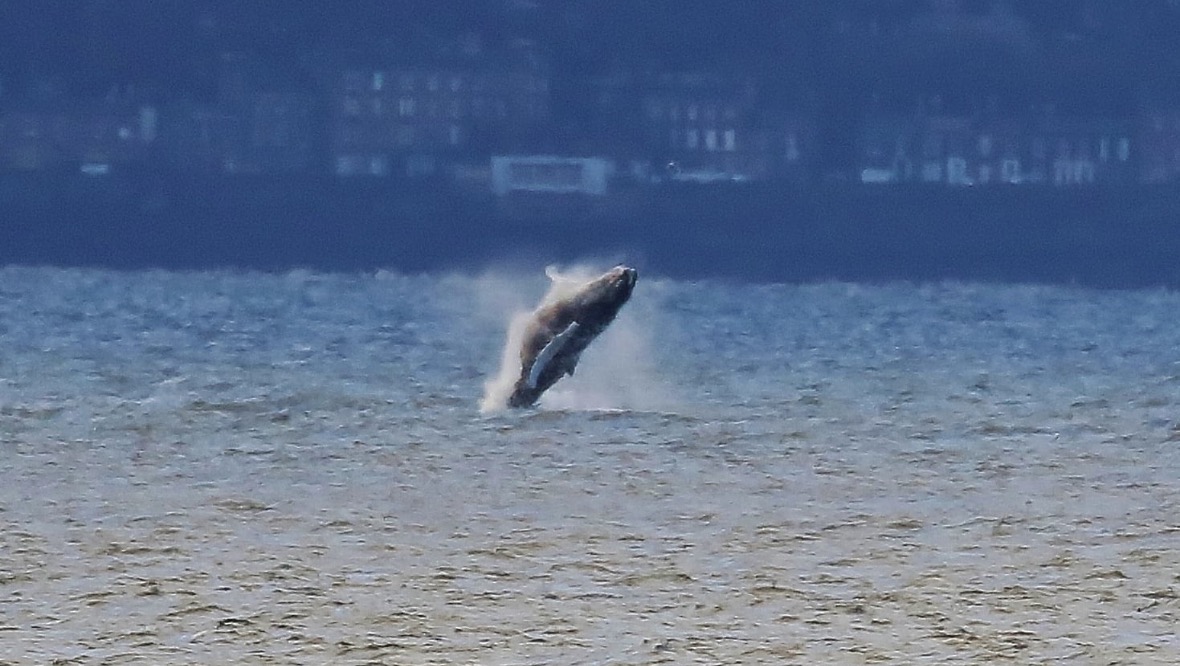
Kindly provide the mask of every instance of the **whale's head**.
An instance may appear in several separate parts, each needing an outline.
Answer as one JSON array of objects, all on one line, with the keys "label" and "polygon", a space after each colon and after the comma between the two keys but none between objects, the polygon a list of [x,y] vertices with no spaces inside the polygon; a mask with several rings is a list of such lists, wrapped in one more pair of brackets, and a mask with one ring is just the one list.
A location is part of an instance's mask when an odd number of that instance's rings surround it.
[{"label": "whale's head", "polygon": [[629,300],[637,281],[637,270],[631,267],[620,265],[613,268],[584,286],[579,292],[576,299],[584,308],[609,311],[608,317],[613,318],[614,314]]},{"label": "whale's head", "polygon": [[628,266],[620,265],[613,268],[598,279],[605,284],[605,288],[613,293],[615,298],[625,301],[630,298],[632,292],[637,281],[637,270]]}]

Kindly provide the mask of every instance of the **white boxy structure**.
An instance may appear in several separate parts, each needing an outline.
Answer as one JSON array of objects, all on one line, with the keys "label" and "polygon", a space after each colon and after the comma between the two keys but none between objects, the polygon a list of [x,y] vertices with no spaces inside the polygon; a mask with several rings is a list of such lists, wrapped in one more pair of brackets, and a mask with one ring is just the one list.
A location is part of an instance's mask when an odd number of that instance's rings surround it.
[{"label": "white boxy structure", "polygon": [[495,156],[491,158],[491,189],[497,195],[502,196],[514,191],[546,193],[602,195],[606,193],[608,180],[614,172],[613,162],[604,158],[594,157],[567,157],[535,155],[531,156]]}]

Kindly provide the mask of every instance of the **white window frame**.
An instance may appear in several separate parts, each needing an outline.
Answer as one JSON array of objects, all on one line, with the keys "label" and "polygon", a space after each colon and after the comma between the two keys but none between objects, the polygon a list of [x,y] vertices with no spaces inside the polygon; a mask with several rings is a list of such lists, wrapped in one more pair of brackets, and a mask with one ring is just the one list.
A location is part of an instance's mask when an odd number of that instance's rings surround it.
[{"label": "white window frame", "polygon": [[1016,184],[1020,182],[1020,160],[1015,158],[1008,158],[1001,161],[1001,178],[1004,182]]}]

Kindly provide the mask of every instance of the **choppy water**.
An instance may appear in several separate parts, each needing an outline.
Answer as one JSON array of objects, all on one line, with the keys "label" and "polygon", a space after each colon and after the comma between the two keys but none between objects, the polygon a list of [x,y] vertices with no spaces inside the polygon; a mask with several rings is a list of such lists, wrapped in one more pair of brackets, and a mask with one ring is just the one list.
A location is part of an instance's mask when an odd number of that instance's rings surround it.
[{"label": "choppy water", "polygon": [[0,268],[0,451],[6,459],[0,493],[0,664],[382,663],[394,664],[983,663],[1175,664],[1180,654],[1180,295],[1166,291],[1100,292],[1048,287],[963,285],[771,286],[665,282],[644,276],[620,318],[536,412],[480,414],[479,399],[499,364],[508,316],[535,303],[546,287],[541,275],[441,276],[113,272]]}]

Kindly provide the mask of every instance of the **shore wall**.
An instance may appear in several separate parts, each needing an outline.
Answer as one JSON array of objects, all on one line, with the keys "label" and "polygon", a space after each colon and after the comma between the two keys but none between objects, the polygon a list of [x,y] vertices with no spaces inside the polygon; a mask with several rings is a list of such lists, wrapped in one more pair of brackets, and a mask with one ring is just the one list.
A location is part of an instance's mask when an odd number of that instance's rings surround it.
[{"label": "shore wall", "polygon": [[192,269],[228,267],[263,270],[306,268],[321,270],[477,271],[501,263],[536,265],[590,258],[634,263],[649,273],[684,279],[721,278],[758,282],[936,280],[1072,283],[1101,287],[1180,287],[1180,191],[1173,187],[1083,188],[1009,188],[875,187],[835,184],[807,187],[765,184],[673,185],[651,188],[617,188],[605,197],[513,194],[502,198],[459,188],[445,180],[339,179],[330,177],[190,176],[150,172],[89,177],[79,174],[0,174],[0,264]]}]

